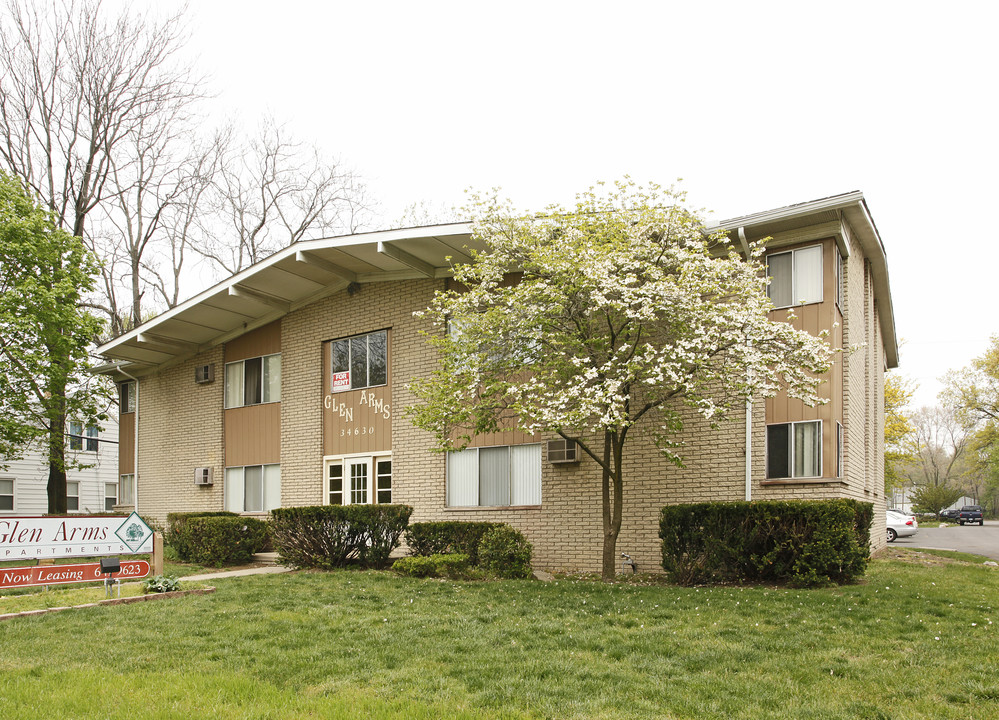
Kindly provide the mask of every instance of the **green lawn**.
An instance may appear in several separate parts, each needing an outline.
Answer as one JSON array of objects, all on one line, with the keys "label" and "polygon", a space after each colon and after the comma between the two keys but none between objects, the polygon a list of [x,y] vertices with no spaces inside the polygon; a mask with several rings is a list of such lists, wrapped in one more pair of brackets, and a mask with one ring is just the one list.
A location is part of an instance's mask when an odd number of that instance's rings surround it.
[{"label": "green lawn", "polygon": [[554,718],[999,718],[999,621],[994,604],[999,601],[999,571],[922,555],[922,563],[874,560],[864,584],[819,590],[755,587],[687,588],[563,579],[550,583],[526,581],[470,583],[407,579],[376,572],[297,573],[215,581],[216,594],[132,605],[79,610],[0,622],[0,718],[439,718],[549,717]]}]

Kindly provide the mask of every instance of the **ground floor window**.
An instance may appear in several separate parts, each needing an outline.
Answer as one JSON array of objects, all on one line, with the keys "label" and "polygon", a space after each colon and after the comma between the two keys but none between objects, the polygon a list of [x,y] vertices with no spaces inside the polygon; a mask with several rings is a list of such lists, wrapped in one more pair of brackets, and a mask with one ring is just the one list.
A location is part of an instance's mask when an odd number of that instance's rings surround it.
[{"label": "ground floor window", "polygon": [[5,511],[14,511],[14,479],[0,479],[0,512]]},{"label": "ground floor window", "polygon": [[472,448],[456,452],[449,452],[447,458],[447,503],[449,507],[541,505],[541,444]]},{"label": "ground floor window", "polygon": [[117,483],[105,483],[104,504],[105,512],[112,512],[117,503],[118,485]]},{"label": "ground floor window", "polygon": [[767,425],[767,478],[808,478],[821,476],[821,450],[822,424],[819,420]]},{"label": "ground floor window", "polygon": [[279,464],[226,468],[225,487],[225,510],[233,512],[268,512],[281,506],[281,480]]},{"label": "ground floor window", "polygon": [[357,504],[387,504],[392,502],[392,461],[390,455],[367,455],[359,456],[327,458],[325,463],[326,467],[325,493],[328,504],[334,505]]},{"label": "ground floor window", "polygon": [[134,474],[124,474],[120,476],[117,490],[118,496],[117,500],[119,505],[131,506],[135,506],[135,493]]},{"label": "ground floor window", "polygon": [[67,494],[67,511],[79,511],[80,507],[79,488],[79,482],[66,482]]}]

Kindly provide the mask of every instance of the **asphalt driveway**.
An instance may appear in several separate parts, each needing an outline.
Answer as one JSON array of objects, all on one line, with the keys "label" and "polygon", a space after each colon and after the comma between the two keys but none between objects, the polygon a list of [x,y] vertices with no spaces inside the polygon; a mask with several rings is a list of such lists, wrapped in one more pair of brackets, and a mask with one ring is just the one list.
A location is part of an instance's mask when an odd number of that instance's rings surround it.
[{"label": "asphalt driveway", "polygon": [[983,555],[999,561],[999,521],[986,520],[984,526],[972,525],[946,525],[939,527],[940,523],[930,521],[925,523],[921,521],[918,531],[915,535],[897,539],[891,546],[918,548],[951,550]]}]

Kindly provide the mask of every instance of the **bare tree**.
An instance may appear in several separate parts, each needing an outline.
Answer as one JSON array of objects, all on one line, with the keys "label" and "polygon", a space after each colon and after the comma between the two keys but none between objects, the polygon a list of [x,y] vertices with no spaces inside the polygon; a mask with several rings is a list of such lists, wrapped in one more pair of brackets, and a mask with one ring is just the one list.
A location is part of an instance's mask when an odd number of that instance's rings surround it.
[{"label": "bare tree", "polygon": [[196,250],[226,273],[234,274],[280,249],[309,235],[319,236],[355,232],[364,221],[369,210],[364,187],[354,173],[335,160],[324,157],[318,148],[291,139],[285,129],[268,119],[256,137],[229,145],[220,164],[214,189],[215,209],[220,224],[219,233],[206,235]]},{"label": "bare tree", "polygon": [[[0,31],[0,161],[22,179],[55,214],[60,225],[82,239],[102,260],[104,300],[97,303],[111,319],[112,332],[120,332],[124,324],[136,324],[141,317],[143,261],[159,228],[161,213],[189,182],[182,174],[186,158],[176,150],[189,140],[191,106],[201,98],[200,81],[179,57],[186,35],[182,19],[184,8],[160,20],[127,11],[109,18],[98,0],[66,0],[52,4],[9,0]],[[122,292],[130,296],[127,302],[120,300]]]},{"label": "bare tree", "polygon": [[939,406],[922,408],[912,416],[914,451],[908,474],[913,483],[921,485],[940,486],[950,484],[958,479],[965,471],[964,459],[969,439],[967,428],[956,418],[952,409]]}]

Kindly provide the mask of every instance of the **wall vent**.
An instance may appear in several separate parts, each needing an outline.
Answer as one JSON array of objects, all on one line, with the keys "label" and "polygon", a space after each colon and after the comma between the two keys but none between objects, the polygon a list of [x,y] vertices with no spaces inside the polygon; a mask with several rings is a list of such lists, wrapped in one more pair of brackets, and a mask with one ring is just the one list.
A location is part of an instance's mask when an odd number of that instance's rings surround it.
[{"label": "wall vent", "polygon": [[199,365],[195,369],[195,382],[199,384],[206,384],[214,381],[214,364]]},{"label": "wall vent", "polygon": [[196,486],[209,486],[213,485],[213,467],[200,467],[195,469],[194,482]]},{"label": "wall vent", "polygon": [[578,463],[580,459],[576,440],[558,439],[548,441],[547,445],[548,461],[553,464]]}]

